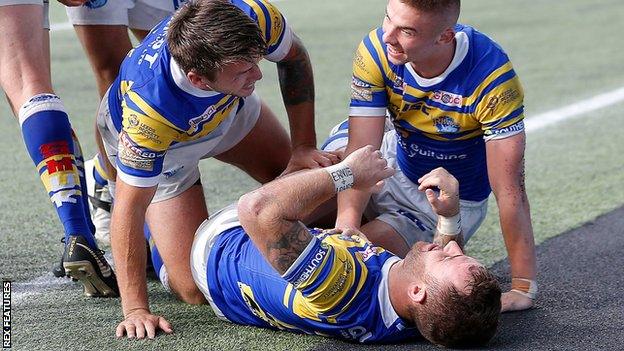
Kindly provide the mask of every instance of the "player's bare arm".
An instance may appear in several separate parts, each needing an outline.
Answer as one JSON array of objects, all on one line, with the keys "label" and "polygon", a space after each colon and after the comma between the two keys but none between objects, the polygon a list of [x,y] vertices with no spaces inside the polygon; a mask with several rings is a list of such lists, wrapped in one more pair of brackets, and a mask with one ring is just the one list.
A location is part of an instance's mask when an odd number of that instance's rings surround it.
[{"label": "player's bare arm", "polygon": [[[357,117],[351,116],[349,119],[349,139],[347,147],[345,151],[345,156],[366,145],[371,145],[378,150],[381,145],[384,131],[385,116],[369,117]],[[338,194],[338,202],[336,227],[341,228],[359,228],[361,223],[362,214],[370,197],[370,192],[362,191],[354,189],[350,189]]]},{"label": "player's bare arm", "polygon": [[331,153],[317,150],[314,118],[315,108],[314,101],[315,97],[312,65],[306,48],[298,37],[294,34],[291,49],[284,59],[277,63],[279,82],[285,107],[288,115],[292,142],[292,156],[285,173],[289,173],[306,168],[326,167],[338,162],[338,157]]},{"label": "player's bare arm", "polygon": [[437,168],[423,176],[418,180],[419,184],[418,189],[425,192],[425,194],[434,211],[438,216],[438,221],[434,238],[434,242],[443,247],[451,241],[456,241],[463,250],[463,236],[461,230],[461,223],[459,199],[459,181],[444,168]]},{"label": "player's bare arm", "polygon": [[526,281],[535,282],[536,276],[536,261],[535,246],[531,222],[529,201],[525,190],[524,169],[525,132],[504,139],[487,141],[486,145],[488,172],[489,179],[498,204],[500,215],[500,223],[511,267],[512,283],[512,291],[502,293],[502,311],[522,310],[532,307],[536,287],[535,283],[524,285]]},{"label": "player's bare arm", "polygon": [[388,167],[380,152],[371,146],[366,146],[349,155],[344,161],[330,169],[318,169],[301,172],[276,180],[240,198],[238,206],[240,222],[262,254],[281,275],[289,268],[305,248],[312,238],[305,226],[300,221],[308,215],[318,206],[332,197],[340,187],[332,173],[334,168],[340,172],[352,173],[354,188],[367,190],[393,174],[394,170]]},{"label": "player's bare arm", "polygon": [[155,192],[156,187],[146,188],[139,188],[127,184],[117,177],[116,197],[111,220],[111,245],[115,261],[124,319],[116,328],[116,337],[123,337],[125,333],[128,338],[154,338],[158,328],[167,333],[172,332],[171,326],[164,318],[151,314],[149,307],[146,280],[146,252],[143,233],[143,227],[146,210]]}]

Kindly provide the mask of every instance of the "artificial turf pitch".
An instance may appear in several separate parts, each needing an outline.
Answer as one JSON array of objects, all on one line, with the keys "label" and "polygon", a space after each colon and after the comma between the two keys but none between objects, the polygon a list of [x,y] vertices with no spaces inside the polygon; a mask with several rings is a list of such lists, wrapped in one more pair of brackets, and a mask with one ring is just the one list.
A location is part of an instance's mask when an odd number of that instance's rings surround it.
[{"label": "artificial turf pitch", "polygon": [[[150,341],[115,340],[114,329],[121,316],[118,299],[89,299],[81,296],[81,287],[66,280],[53,279],[48,272],[52,262],[61,257],[60,226],[24,148],[17,122],[11,115],[7,103],[0,101],[0,117],[5,135],[0,140],[0,239],[0,276],[14,281],[12,339],[15,350],[97,350],[101,349],[172,350],[302,350],[331,348],[369,348],[315,337],[237,326],[217,320],[207,306],[190,306],[177,302],[156,283],[150,283],[150,302],[154,311],[163,315],[174,325],[175,334]],[[544,113],[624,86],[624,54],[618,34],[624,13],[624,4],[617,0],[552,2],[547,0],[529,2],[481,0],[463,3],[462,22],[473,25],[500,43],[508,52],[525,88],[527,119],[538,118]],[[531,204],[536,241],[540,243],[624,205],[624,143],[621,136],[624,131],[623,102],[608,107],[529,133],[526,156],[527,189]],[[287,0],[277,3],[306,45],[311,56],[315,72],[317,103],[317,133],[320,143],[331,127],[346,117],[352,54],[362,37],[381,22],[385,0],[314,1]],[[552,288],[554,275],[566,274],[566,270],[554,270],[553,252],[540,247],[539,279],[543,293],[535,311],[503,316],[502,331],[491,345],[498,350],[523,345],[531,349],[530,337],[541,335],[535,325],[539,324],[560,338],[549,349],[568,349],[565,338],[575,335],[558,332],[570,326],[571,319],[586,319],[589,334],[598,321],[590,318],[591,312],[548,314],[555,309],[578,310],[577,298],[589,298],[579,294],[557,295]],[[98,100],[92,75],[75,34],[70,29],[52,32],[52,60],[54,81],[57,92],[64,100],[87,155],[94,153],[92,120]],[[603,241],[588,229],[580,234],[558,238],[566,265],[578,281],[579,290],[589,285],[597,291],[609,281],[622,283],[617,270],[592,270],[599,258],[612,257],[598,254],[595,259],[573,259],[591,245],[607,245],[611,248],[621,247],[621,243]],[[256,186],[250,178],[231,167],[214,161],[205,161],[201,168],[206,199],[212,212],[233,201],[244,192]],[[492,265],[506,256],[497,220],[495,201],[491,197],[488,218],[467,246],[468,253]],[[265,63],[262,67],[265,76],[257,90],[284,122],[274,65]],[[603,316],[601,327],[615,343],[603,343],[608,348],[623,340],[621,308]],[[67,21],[58,4],[52,4],[52,23]],[[615,236],[623,233],[621,221],[609,229]],[[585,240],[579,248],[565,245],[578,240],[578,235]],[[609,298],[621,301],[623,295],[615,288]],[[577,346],[588,340],[577,337]],[[495,270],[504,277],[503,271],[496,265]],[[575,287],[566,284],[567,293]]]}]

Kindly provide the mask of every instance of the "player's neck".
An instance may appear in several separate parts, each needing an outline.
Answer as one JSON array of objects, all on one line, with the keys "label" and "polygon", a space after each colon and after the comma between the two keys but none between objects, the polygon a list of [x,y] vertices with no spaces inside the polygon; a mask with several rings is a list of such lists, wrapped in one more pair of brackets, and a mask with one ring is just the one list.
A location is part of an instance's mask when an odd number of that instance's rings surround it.
[{"label": "player's neck", "polygon": [[409,307],[409,300],[406,292],[409,284],[409,280],[405,279],[403,263],[404,265],[404,259],[391,266],[388,275],[388,291],[391,304],[396,313],[404,320],[411,320],[408,305]]},{"label": "player's neck", "polygon": [[452,42],[446,45],[437,52],[421,61],[413,61],[408,63],[420,77],[427,79],[435,78],[443,74],[452,62],[455,55],[456,47],[456,41],[455,38]]}]

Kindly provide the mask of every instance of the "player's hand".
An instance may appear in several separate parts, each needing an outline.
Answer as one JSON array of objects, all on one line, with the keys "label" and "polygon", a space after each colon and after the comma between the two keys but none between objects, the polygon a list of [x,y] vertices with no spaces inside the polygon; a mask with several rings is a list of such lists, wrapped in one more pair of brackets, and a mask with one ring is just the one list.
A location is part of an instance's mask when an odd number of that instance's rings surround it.
[{"label": "player's hand", "polygon": [[286,168],[282,173],[281,176],[295,172],[304,169],[310,169],[327,167],[340,162],[339,153],[337,152],[329,152],[318,150],[314,145],[299,145],[292,150],[291,158]]},{"label": "player's hand", "polygon": [[437,244],[441,247],[445,247],[450,241],[455,241],[463,252],[464,249],[464,241],[463,234],[460,232],[459,234],[453,235],[447,235],[443,234],[438,231],[437,230],[434,236],[433,243]]},{"label": "player's hand", "polygon": [[501,312],[507,312],[525,310],[534,307],[534,300],[515,291],[511,289],[511,291],[506,292],[501,295]]},{"label": "player's hand", "polygon": [[[459,212],[459,184],[456,178],[443,168],[439,167],[426,174],[419,179],[418,180],[419,185],[417,190],[425,191],[426,196],[436,214],[446,217],[451,217],[457,215]],[[432,189],[436,188],[440,191],[438,192]]]},{"label": "player's hand", "polygon": [[387,161],[382,156],[381,152],[369,144],[353,152],[346,157],[343,162],[347,164],[353,173],[354,179],[353,189],[373,191],[380,190],[383,183],[383,179],[387,178],[393,175],[395,170],[387,165]]},{"label": "player's hand", "polygon": [[168,334],[172,333],[173,330],[169,322],[163,318],[163,317],[151,314],[149,310],[145,309],[137,309],[126,315],[125,319],[116,327],[116,334],[117,338],[121,338],[126,334],[129,340],[134,338],[141,339],[147,337],[153,339],[159,329]]},{"label": "player's hand", "polygon": [[338,227],[324,232],[331,235],[334,234],[341,234],[345,236],[350,236],[348,237],[355,236],[361,238],[366,241],[369,241],[365,234],[359,230],[355,228],[351,227]]},{"label": "player's hand", "polygon": [[57,0],[61,3],[66,6],[74,7],[77,6],[81,6],[85,4],[88,0]]}]

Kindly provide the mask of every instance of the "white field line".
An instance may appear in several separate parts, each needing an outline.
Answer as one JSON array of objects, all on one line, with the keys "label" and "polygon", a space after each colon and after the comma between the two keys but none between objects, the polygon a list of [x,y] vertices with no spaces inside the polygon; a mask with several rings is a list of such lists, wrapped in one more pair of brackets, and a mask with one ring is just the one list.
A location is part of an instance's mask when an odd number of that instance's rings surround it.
[{"label": "white field line", "polygon": [[614,104],[624,100],[624,87],[620,87],[620,88],[604,93],[595,96],[563,107],[533,116],[525,120],[525,126],[527,133],[539,130],[547,126],[585,114]]},{"label": "white field line", "polygon": [[73,282],[67,278],[56,278],[49,272],[41,276],[26,282],[14,282],[12,288],[11,301],[13,305],[18,305],[36,296],[53,289],[62,287],[64,288],[73,284],[78,284]]},{"label": "white field line", "polygon": [[[595,96],[560,108],[536,115],[525,120],[526,128],[527,133],[537,131],[547,126],[561,122],[617,103],[624,100],[624,86],[612,91]],[[53,277],[50,272],[46,274],[27,282],[22,283],[16,282],[12,297],[14,305],[18,305],[25,300],[54,288],[70,284],[70,280]],[[109,262],[113,261],[108,256]]]},{"label": "white field line", "polygon": [[73,25],[69,22],[64,22],[66,23],[54,23],[50,25],[50,31],[52,32],[63,31],[73,29]]}]

